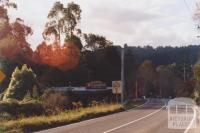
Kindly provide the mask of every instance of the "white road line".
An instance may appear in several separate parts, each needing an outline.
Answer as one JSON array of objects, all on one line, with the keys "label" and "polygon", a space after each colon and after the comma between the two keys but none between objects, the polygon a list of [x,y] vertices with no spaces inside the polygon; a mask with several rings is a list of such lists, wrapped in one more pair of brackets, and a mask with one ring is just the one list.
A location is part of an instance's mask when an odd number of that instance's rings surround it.
[{"label": "white road line", "polygon": [[165,106],[163,106],[158,110],[153,112],[145,116],[135,120],[122,125],[109,130],[102,132],[105,133],[109,133],[113,131],[121,128],[127,126],[131,124],[139,121],[146,118],[151,116],[157,113],[162,110]]},{"label": "white road line", "polygon": [[189,125],[184,132],[184,133],[188,133],[191,128],[192,127],[194,122],[197,122],[195,121],[197,116],[196,113],[196,109],[192,108],[194,112],[194,116]]}]

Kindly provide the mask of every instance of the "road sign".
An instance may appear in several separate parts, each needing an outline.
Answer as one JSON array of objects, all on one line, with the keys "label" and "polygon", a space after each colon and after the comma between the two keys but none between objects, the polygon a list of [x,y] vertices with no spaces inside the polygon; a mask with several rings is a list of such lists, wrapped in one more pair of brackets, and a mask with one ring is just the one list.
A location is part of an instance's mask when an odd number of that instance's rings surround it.
[{"label": "road sign", "polygon": [[0,81],[3,81],[5,79],[6,75],[0,70]]},{"label": "road sign", "polygon": [[112,93],[117,94],[121,94],[122,90],[121,87],[122,89],[121,85],[121,81],[112,81]]}]

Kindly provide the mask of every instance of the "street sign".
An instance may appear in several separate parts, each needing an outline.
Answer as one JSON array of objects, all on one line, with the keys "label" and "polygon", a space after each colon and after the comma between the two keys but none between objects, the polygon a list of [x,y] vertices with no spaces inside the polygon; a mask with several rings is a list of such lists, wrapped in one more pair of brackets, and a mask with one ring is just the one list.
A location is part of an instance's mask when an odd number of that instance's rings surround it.
[{"label": "street sign", "polygon": [[112,81],[112,93],[115,94],[121,94],[122,90],[121,87],[122,89],[121,85],[121,81]]},{"label": "street sign", "polygon": [[4,80],[6,76],[0,69],[0,82]]}]

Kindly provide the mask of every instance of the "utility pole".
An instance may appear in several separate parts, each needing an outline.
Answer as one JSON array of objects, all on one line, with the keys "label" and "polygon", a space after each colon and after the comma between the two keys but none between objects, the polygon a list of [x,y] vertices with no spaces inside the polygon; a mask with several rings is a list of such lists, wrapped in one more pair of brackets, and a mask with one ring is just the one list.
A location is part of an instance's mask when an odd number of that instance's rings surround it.
[{"label": "utility pole", "polygon": [[124,49],[122,46],[121,53],[121,90],[122,88],[121,93],[121,103],[125,102],[124,101],[124,97],[125,83],[125,69],[124,65],[125,63],[124,58],[127,45],[128,44],[124,44]]},{"label": "utility pole", "polygon": [[136,79],[135,88],[135,99],[138,99],[138,81]]},{"label": "utility pole", "polygon": [[185,62],[184,63],[184,83],[186,79],[186,73]]}]

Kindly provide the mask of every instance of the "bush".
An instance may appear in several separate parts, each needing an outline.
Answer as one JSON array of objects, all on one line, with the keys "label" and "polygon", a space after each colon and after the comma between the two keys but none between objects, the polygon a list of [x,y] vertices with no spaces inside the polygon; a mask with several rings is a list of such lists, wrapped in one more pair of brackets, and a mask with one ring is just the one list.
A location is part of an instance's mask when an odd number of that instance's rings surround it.
[{"label": "bush", "polygon": [[97,101],[93,100],[91,103],[91,107],[94,107],[100,105],[101,103]]},{"label": "bush", "polygon": [[0,121],[11,120],[12,120],[12,117],[9,113],[5,112],[0,112]]},{"label": "bush", "polygon": [[54,90],[48,90],[43,94],[42,99],[42,104],[47,114],[57,114],[63,111],[69,107],[69,98],[62,93],[53,91]]},{"label": "bush", "polygon": [[0,96],[0,101],[3,100],[4,93],[1,93]]},{"label": "bush", "polygon": [[36,82],[36,76],[32,70],[32,69],[27,67],[27,65],[23,65],[21,69],[20,70],[17,66],[16,68],[12,74],[12,76],[11,80],[9,84],[9,87],[7,88],[3,97],[3,100],[9,99],[10,98],[20,100],[22,100],[27,93],[28,89],[32,94],[32,89]]},{"label": "bush", "polygon": [[199,90],[195,89],[194,92],[193,92],[191,97],[195,100],[193,101],[196,101],[197,104],[200,105],[200,95]]},{"label": "bush", "polygon": [[80,102],[72,102],[73,109],[79,109],[83,108],[83,104],[79,101]]},{"label": "bush", "polygon": [[22,102],[17,102],[13,100],[14,101],[8,100],[10,101],[6,101],[0,102],[0,112],[3,113],[7,113],[11,115],[14,119],[23,116],[27,117],[32,116],[38,116],[44,114],[45,111],[44,110],[42,104],[36,101]]}]

